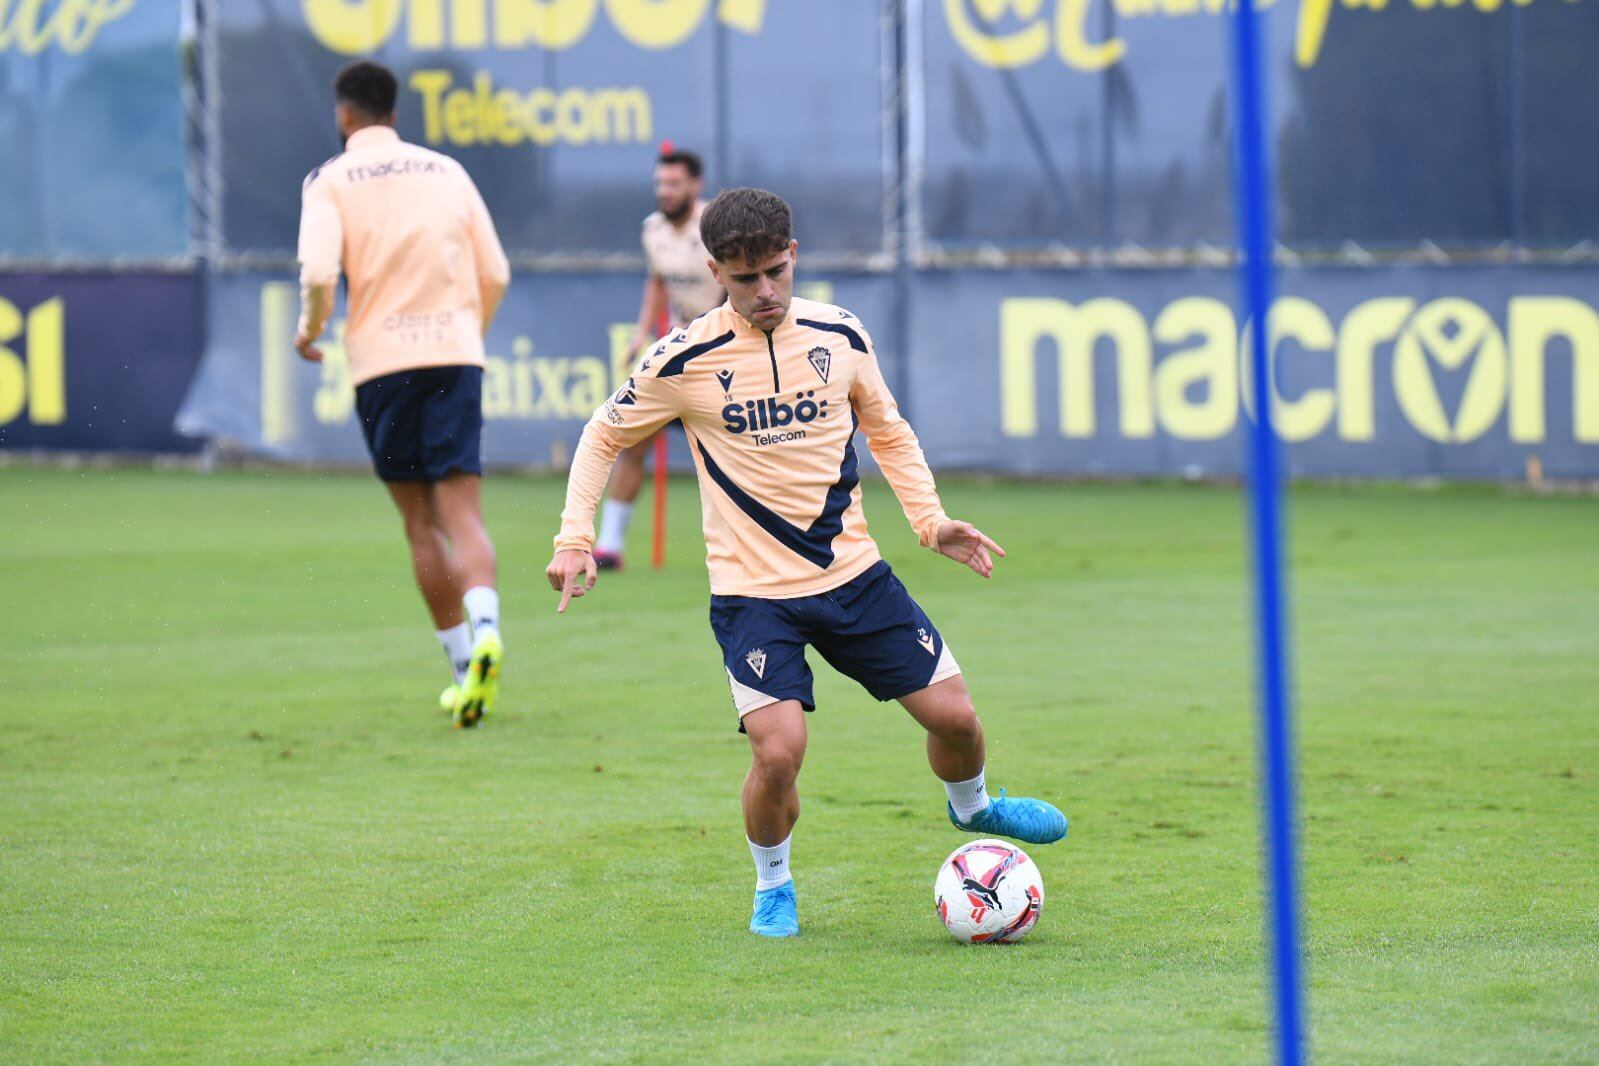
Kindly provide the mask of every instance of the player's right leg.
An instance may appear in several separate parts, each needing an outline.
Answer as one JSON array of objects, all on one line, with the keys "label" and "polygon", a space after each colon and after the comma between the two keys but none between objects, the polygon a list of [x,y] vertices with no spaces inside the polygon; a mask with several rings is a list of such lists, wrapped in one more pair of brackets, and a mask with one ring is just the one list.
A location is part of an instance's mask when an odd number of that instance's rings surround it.
[{"label": "player's right leg", "polygon": [[635,502],[644,484],[646,460],[653,445],[654,437],[624,450],[618,457],[602,509],[600,526],[593,553],[597,566],[603,570],[618,570],[622,568],[626,537]]},{"label": "player's right leg", "polygon": [[455,703],[470,655],[470,629],[462,612],[460,575],[455,568],[440,515],[435,507],[424,465],[424,412],[431,383],[426,371],[404,371],[364,382],[356,389],[356,404],[374,470],[384,482],[401,515],[412,558],[414,575],[434,622],[437,636],[450,661],[455,682],[440,699]]},{"label": "player's right leg", "polygon": [[805,712],[814,708],[813,678],[804,656],[805,643],[797,630],[798,612],[804,610],[804,601],[712,595],[710,622],[721,647],[740,730],[749,734],[753,761],[743,789],[744,828],[758,875],[750,931],[774,938],[798,934],[797,904],[789,865],[789,845],[799,811],[797,780],[806,745]]},{"label": "player's right leg", "polygon": [[455,715],[456,726],[471,727],[492,710],[497,699],[504,652],[499,625],[499,598],[497,590],[497,555],[484,523],[481,498],[482,471],[480,449],[482,428],[481,369],[473,366],[452,366],[432,369],[434,387],[427,397],[423,422],[423,465],[439,520],[448,537],[462,588],[461,599],[472,628],[470,661]]},{"label": "player's right leg", "polygon": [[767,938],[798,935],[797,902],[789,866],[790,840],[799,815],[797,778],[803,762],[807,737],[803,706],[796,700],[781,700],[751,712],[742,718],[752,749],[752,764],[743,787],[742,800],[746,834],[758,873],[750,930]]}]

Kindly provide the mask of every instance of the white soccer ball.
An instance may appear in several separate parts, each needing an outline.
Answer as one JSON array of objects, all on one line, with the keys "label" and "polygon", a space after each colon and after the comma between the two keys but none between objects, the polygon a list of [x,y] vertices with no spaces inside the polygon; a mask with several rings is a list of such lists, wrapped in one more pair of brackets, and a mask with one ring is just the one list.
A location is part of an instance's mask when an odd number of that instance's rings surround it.
[{"label": "white soccer ball", "polygon": [[937,913],[950,933],[964,943],[1012,943],[1021,939],[1038,923],[1045,897],[1040,870],[1019,847],[997,839],[982,839],[959,847],[944,861],[934,884],[934,899]]}]

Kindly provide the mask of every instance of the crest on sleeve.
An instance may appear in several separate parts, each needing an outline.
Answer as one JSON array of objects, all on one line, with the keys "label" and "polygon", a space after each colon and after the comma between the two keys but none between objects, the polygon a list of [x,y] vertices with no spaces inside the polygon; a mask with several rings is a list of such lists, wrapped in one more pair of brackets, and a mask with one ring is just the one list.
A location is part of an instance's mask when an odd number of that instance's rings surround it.
[{"label": "crest on sleeve", "polygon": [[632,376],[627,381],[616,393],[613,398],[614,403],[618,405],[636,405],[635,380]]},{"label": "crest on sleeve", "polygon": [[807,359],[824,383],[828,383],[831,355],[829,348],[822,346],[818,346],[808,350]]}]

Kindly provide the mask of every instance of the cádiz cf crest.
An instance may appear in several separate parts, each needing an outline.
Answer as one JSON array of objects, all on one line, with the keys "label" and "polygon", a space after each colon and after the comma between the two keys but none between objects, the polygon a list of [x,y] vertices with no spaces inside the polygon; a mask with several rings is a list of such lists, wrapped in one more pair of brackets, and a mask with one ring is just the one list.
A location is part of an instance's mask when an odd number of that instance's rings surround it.
[{"label": "c\u00e1diz cf crest", "polygon": [[824,383],[828,383],[831,354],[827,347],[818,346],[810,350],[807,354],[808,360],[819,375]]},{"label": "c\u00e1diz cf crest", "polygon": [[758,648],[751,650],[746,656],[746,662],[759,678],[764,679],[764,669],[767,659],[764,649]]}]

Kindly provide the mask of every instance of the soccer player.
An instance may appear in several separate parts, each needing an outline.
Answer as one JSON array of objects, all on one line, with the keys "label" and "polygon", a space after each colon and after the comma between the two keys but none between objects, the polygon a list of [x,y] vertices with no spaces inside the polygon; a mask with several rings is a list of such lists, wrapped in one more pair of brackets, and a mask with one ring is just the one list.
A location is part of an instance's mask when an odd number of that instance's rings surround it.
[{"label": "soccer player", "polygon": [[[672,328],[680,328],[718,304],[725,298],[721,285],[709,270],[707,253],[701,240],[699,222],[704,206],[701,159],[690,151],[666,150],[655,161],[654,186],[658,209],[643,221],[642,243],[648,266],[638,322],[629,350],[636,352],[655,339],[662,316],[668,314]],[[594,554],[599,569],[622,568],[625,539],[635,501],[644,481],[645,462],[653,437],[623,450],[617,464],[604,507]]]},{"label": "soccer player", "polygon": [[393,126],[398,83],[390,70],[371,62],[357,62],[337,75],[335,113],[346,151],[313,170],[305,181],[298,244],[303,306],[295,346],[306,360],[323,360],[316,343],[331,316],[340,270],[347,278],[349,309],[345,345],[363,431],[374,465],[402,515],[416,579],[452,668],[453,682],[440,698],[458,727],[473,726],[494,707],[503,657],[494,549],[483,522],[480,499],[481,388],[485,333],[509,283],[509,265],[485,205],[465,169],[446,156],[401,141]]},{"label": "soccer player", "polygon": [[922,544],[988,578],[1002,549],[976,527],[946,516],[916,437],[886,386],[869,335],[850,311],[792,297],[797,250],[788,204],[770,192],[745,188],[723,192],[703,212],[702,234],[728,301],[672,335],[646,355],[633,377],[590,419],[574,457],[561,527],[547,575],[562,610],[595,586],[592,515],[614,455],[676,417],[683,421],[699,477],[711,588],[711,624],[721,648],[740,728],[748,734],[754,760],[743,787],[744,822],[758,877],[750,930],[768,936],[793,936],[799,929],[790,864],[790,837],[800,811],[796,782],[806,748],[806,712],[814,709],[812,678],[803,654],[807,644],[879,700],[896,699],[926,731],[931,770],[945,783],[949,819],[962,830],[1045,844],[1068,832],[1063,813],[1044,801],[990,796],[986,785],[983,731],[957,664],[939,632],[880,556],[863,515],[853,437],[861,429]]}]

